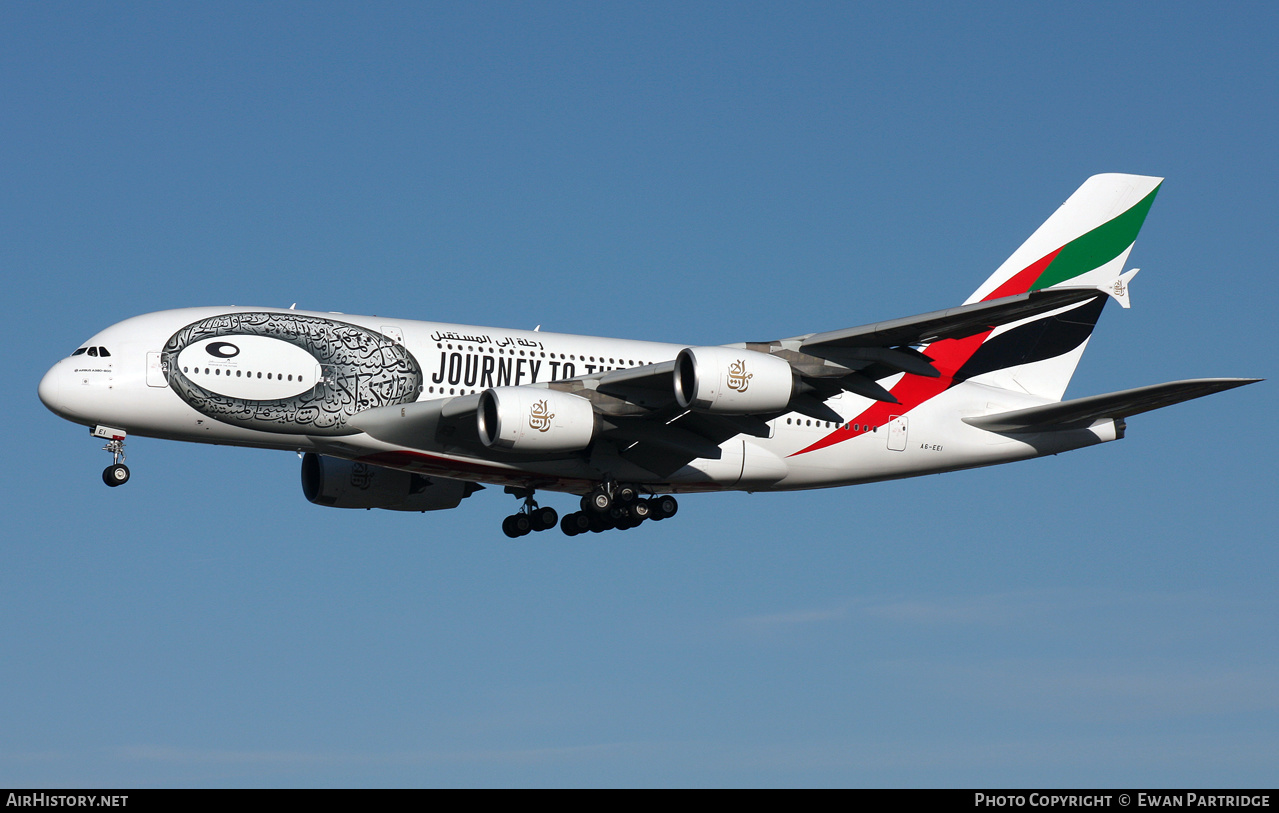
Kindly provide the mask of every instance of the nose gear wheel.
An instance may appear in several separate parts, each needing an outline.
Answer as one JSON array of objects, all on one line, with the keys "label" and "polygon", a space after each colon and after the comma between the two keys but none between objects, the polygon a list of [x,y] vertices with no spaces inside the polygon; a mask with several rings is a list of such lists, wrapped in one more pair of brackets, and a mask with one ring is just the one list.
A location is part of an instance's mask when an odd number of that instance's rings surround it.
[{"label": "nose gear wheel", "polygon": [[104,483],[110,487],[117,487],[127,482],[130,478],[130,470],[123,464],[126,458],[124,450],[124,439],[116,438],[108,441],[102,449],[112,454],[114,463],[103,470],[102,476]]}]

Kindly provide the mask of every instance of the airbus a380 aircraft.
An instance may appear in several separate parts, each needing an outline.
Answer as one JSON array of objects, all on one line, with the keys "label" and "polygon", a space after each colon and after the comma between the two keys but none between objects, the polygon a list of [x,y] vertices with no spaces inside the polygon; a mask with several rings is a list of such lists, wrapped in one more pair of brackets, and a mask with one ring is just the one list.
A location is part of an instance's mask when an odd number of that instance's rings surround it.
[{"label": "airbus a380 aircraft", "polygon": [[1066,401],[1061,398],[1108,298],[1129,307],[1127,257],[1163,179],[1110,173],[1089,178],[961,307],[869,325],[766,342],[703,347],[268,308],[190,308],[147,314],[112,325],[56,364],[38,385],[41,401],[62,418],[88,426],[115,458],[102,476],[113,487],[129,480],[123,452],[126,435],[299,451],[304,495],[313,503],[337,507],[426,511],[455,507],[484,483],[504,486],[525,504],[502,524],[511,537],[553,527],[560,517],[533,499],[536,488],[582,495],[580,508],[558,522],[566,534],[630,527],[676,513],[675,493],[733,490],[768,491],[833,487],[970,468],[1053,454],[1122,438],[1128,416],[1256,381],[1236,378],[1185,380]]}]

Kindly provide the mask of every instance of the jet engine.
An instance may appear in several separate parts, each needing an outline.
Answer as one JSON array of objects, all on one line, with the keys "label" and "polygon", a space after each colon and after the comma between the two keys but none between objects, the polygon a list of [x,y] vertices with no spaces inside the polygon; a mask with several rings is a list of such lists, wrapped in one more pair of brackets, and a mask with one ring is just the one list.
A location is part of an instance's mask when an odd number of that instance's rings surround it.
[{"label": "jet engine", "polygon": [[313,504],[342,508],[376,508],[404,511],[427,511],[456,508],[463,499],[483,487],[478,484],[445,478],[431,477],[307,452],[302,460],[301,476],[304,495]]},{"label": "jet engine", "polygon": [[789,363],[781,358],[749,350],[720,347],[684,348],[677,356],[674,374],[674,387],[676,398],[681,407],[710,413],[735,414],[778,412],[786,409],[795,390],[795,376]]},{"label": "jet engine", "polygon": [[584,398],[564,392],[536,387],[500,387],[488,389],[481,394],[477,415],[477,425],[480,438],[486,447],[517,452],[543,453],[566,452],[584,449],[593,439],[597,423],[592,404]]}]

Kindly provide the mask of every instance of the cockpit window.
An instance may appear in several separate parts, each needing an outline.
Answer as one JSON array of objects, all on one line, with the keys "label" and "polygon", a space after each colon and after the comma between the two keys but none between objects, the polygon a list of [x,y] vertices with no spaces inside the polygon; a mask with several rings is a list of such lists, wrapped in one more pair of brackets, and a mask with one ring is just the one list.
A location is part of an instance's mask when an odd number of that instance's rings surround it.
[{"label": "cockpit window", "polygon": [[98,356],[98,347],[92,347],[88,349],[88,355],[94,357]]},{"label": "cockpit window", "polygon": [[112,354],[104,347],[98,347],[99,354],[98,352],[99,356],[104,357],[108,357]]},{"label": "cockpit window", "polygon": [[85,354],[88,348],[82,347],[75,350],[72,354],[72,356],[76,356],[80,355]]}]

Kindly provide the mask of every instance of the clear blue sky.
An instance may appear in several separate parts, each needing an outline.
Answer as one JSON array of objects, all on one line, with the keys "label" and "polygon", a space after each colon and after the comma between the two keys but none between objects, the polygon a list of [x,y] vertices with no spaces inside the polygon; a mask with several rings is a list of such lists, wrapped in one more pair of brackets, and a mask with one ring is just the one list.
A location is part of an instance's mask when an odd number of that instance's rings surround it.
[{"label": "clear blue sky", "polygon": [[1130,312],[1108,307],[1068,396],[1201,376],[1274,376],[1279,7],[1274,4],[357,3],[171,4],[6,2],[0,10],[0,252],[8,303],[2,338],[13,354],[0,552],[0,786],[755,785],[1272,786],[1279,761],[1279,661],[1274,381],[1134,418],[1123,442],[1013,466],[799,495],[688,496],[675,519],[619,534],[504,538],[497,524],[516,502],[493,488],[436,515],[336,511],[304,501],[294,454],[130,440],[128,487],[104,488],[100,444],[43,408],[35,392],[42,372],[96,331],[133,314],[188,305],[286,306],[706,344],[773,338],[861,324],[959,304],[1089,174],[1124,171],[1168,177],[1129,262],[1141,267]]}]

